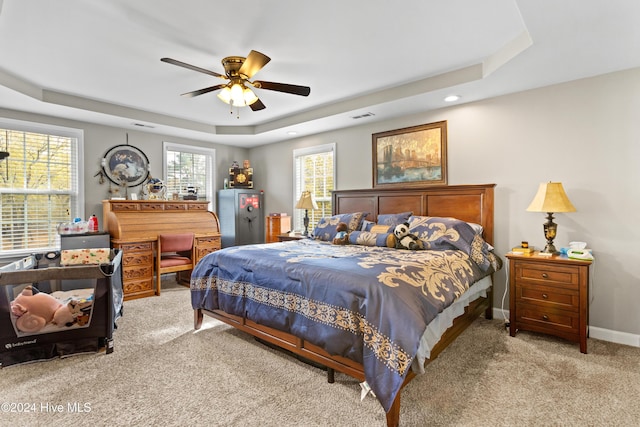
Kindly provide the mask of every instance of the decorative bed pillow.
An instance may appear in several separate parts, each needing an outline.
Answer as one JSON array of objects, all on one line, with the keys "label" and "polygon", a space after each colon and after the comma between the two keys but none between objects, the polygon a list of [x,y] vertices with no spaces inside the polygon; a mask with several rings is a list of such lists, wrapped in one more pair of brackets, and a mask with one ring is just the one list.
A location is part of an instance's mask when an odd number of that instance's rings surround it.
[{"label": "decorative bed pillow", "polygon": [[369,221],[365,219],[365,220],[362,221],[362,224],[360,228],[360,231],[370,231],[373,226],[375,225],[375,223],[371,221]]},{"label": "decorative bed pillow", "polygon": [[[468,222],[467,223],[469,224],[476,234],[484,238],[483,233],[484,233],[484,229],[482,225],[476,223]],[[489,247],[489,250],[491,251],[495,250],[493,246],[487,243]]]},{"label": "decorative bed pillow", "polygon": [[463,221],[455,218],[429,217],[421,216],[412,216],[409,220],[409,229],[411,233],[416,235],[423,241],[424,249],[437,250],[446,250],[451,249],[463,251],[468,255],[482,268],[488,268],[490,262],[487,256],[492,248],[469,223]]},{"label": "decorative bed pillow", "polygon": [[378,233],[363,231],[356,231],[349,233],[349,243],[352,244],[366,246],[374,246],[394,248],[396,244],[396,239],[394,233]]},{"label": "decorative bed pillow", "polygon": [[374,224],[369,230],[365,230],[374,233],[392,233],[393,231],[393,227],[389,225]]},{"label": "decorative bed pillow", "polygon": [[482,235],[484,231],[483,226],[479,224],[475,223],[467,222],[474,231],[477,234]]},{"label": "decorative bed pillow", "polygon": [[407,222],[414,212],[405,212],[393,214],[382,214],[377,216],[377,224],[382,225],[386,225],[390,227],[394,227],[400,224]]},{"label": "decorative bed pillow", "polygon": [[369,214],[366,212],[354,212],[356,213],[342,214],[322,218],[318,223],[313,233],[315,239],[325,241],[332,241],[337,233],[336,229],[339,223],[343,222],[347,224],[348,228],[347,232],[359,230],[364,219]]}]

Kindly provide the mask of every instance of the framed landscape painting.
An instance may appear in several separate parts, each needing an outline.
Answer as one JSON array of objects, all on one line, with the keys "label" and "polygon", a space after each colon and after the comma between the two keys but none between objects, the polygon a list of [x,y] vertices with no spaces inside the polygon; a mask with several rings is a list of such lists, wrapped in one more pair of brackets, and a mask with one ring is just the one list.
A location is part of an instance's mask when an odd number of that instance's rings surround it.
[{"label": "framed landscape painting", "polygon": [[412,187],[430,185],[447,185],[447,121],[433,123],[378,133],[372,135],[373,159],[373,188],[392,187]]}]

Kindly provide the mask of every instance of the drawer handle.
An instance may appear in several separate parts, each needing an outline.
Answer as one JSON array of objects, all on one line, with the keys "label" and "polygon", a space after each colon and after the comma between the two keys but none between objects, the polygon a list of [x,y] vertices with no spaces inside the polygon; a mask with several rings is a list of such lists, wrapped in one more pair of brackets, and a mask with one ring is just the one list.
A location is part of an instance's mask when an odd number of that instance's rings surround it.
[{"label": "drawer handle", "polygon": [[548,321],[549,319],[547,315],[544,315],[542,316],[543,320]]},{"label": "drawer handle", "polygon": [[545,279],[549,278],[548,277],[547,273],[542,273],[542,277]]},{"label": "drawer handle", "polygon": [[542,298],[544,299],[548,299],[548,295],[546,294],[542,294]]}]

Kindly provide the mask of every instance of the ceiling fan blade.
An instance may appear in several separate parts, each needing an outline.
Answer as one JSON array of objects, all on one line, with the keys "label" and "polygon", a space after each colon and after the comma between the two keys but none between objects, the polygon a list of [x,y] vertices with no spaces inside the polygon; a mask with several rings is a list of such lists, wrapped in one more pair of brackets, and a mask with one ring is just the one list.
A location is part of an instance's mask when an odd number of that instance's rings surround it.
[{"label": "ceiling fan blade", "polygon": [[209,70],[192,65],[170,58],[161,58],[161,61],[171,64],[186,68],[191,70],[218,77],[226,79],[226,76],[220,74]]},{"label": "ceiling fan blade", "polygon": [[217,90],[225,87],[227,85],[225,84],[221,84],[217,85],[186,93],[180,95],[182,96],[189,97],[193,97],[197,96]]},{"label": "ceiling fan blade", "polygon": [[251,107],[252,111],[258,111],[266,108],[266,106],[262,103],[260,99],[259,99],[252,104],[250,104],[250,109]]},{"label": "ceiling fan blade", "polygon": [[303,96],[308,96],[310,93],[310,88],[306,86],[302,86],[289,84],[280,83],[264,81],[254,81],[253,83],[254,87],[264,89],[287,93]]},{"label": "ceiling fan blade", "polygon": [[238,71],[238,73],[246,76],[250,79],[254,75],[261,69],[270,61],[269,57],[257,51],[251,50],[251,51]]}]

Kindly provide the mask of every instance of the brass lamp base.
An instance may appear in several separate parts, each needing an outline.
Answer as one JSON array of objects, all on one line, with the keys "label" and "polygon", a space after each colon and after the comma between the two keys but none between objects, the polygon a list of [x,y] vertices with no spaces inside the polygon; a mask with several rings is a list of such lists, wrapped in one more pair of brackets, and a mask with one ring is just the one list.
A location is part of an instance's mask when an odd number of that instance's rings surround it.
[{"label": "brass lamp base", "polygon": [[547,214],[547,222],[543,225],[546,239],[547,243],[542,253],[558,254],[559,253],[556,249],[553,243],[557,233],[557,225],[553,221],[553,213],[549,212]]}]

